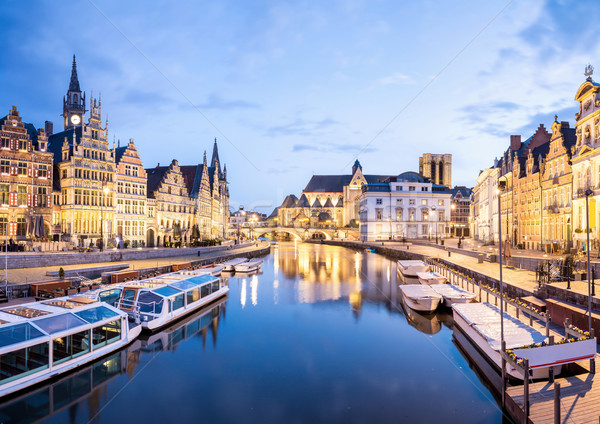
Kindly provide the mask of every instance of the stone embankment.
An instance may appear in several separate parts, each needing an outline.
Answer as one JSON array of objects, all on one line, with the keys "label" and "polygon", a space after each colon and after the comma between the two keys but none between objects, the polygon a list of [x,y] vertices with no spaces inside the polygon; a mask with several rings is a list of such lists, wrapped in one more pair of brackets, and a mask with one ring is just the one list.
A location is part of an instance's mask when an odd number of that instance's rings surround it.
[{"label": "stone embankment", "polygon": [[[30,268],[36,267],[59,266],[92,263],[117,262],[145,259],[152,259],[179,256],[192,256],[209,252],[224,251],[229,250],[235,246],[231,244],[218,245],[220,246],[202,247],[178,248],[144,248],[114,249],[102,251],[80,252],[75,251],[63,252],[49,252],[43,253],[29,252],[9,253],[4,255],[4,258],[0,253],[0,267],[6,264],[8,269]],[[253,243],[249,242],[235,245],[236,248],[251,246]]]}]

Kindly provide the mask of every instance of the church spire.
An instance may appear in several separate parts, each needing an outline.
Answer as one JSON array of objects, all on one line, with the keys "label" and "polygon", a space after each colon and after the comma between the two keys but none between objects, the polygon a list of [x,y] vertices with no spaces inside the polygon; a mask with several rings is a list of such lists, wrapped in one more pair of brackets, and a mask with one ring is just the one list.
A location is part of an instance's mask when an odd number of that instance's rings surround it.
[{"label": "church spire", "polygon": [[215,137],[214,142],[212,157],[211,162],[211,167],[216,167],[218,171],[219,176],[222,177],[222,173],[221,170],[217,144],[217,140]]},{"label": "church spire", "polygon": [[206,168],[207,164],[207,160],[206,149],[204,152],[203,164]]},{"label": "church spire", "polygon": [[69,87],[69,91],[72,91],[81,92],[77,74],[76,61],[75,55],[73,55],[73,59],[72,70]]}]

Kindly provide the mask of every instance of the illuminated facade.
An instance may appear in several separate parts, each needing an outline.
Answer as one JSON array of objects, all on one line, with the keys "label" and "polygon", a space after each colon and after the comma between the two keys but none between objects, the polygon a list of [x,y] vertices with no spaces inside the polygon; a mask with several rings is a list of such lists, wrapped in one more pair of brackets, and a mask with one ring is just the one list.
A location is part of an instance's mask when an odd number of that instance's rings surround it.
[{"label": "illuminated facade", "polygon": [[13,239],[15,241],[30,239],[44,239],[49,235],[51,223],[52,203],[51,197],[52,191],[52,154],[47,152],[47,137],[44,129],[37,130],[30,124],[24,124],[15,105],[8,114],[0,120],[0,237]]},{"label": "illuminated facade", "polygon": [[90,98],[89,120],[84,124],[85,112],[85,98],[80,88],[74,59],[69,87],[63,103],[64,131],[49,136],[49,150],[54,154],[54,177],[60,188],[60,217],[53,220],[58,223],[56,228],[63,238],[81,246],[98,245],[102,231],[106,243],[108,235],[113,233],[115,164],[114,151],[108,145],[108,120],[102,127],[101,116],[101,99]]},{"label": "illuminated facade", "polygon": [[221,171],[219,162],[217,145],[215,141],[211,166],[207,164],[206,152],[202,164],[187,166],[180,166],[177,160],[173,160],[168,167],[158,167],[146,169],[148,179],[147,191],[149,210],[153,215],[147,223],[147,246],[159,246],[170,245],[177,242],[188,243],[195,239],[226,239],[229,227],[229,195],[226,170]]},{"label": "illuminated facade", "polygon": [[116,177],[115,183],[116,189],[114,196],[116,201],[115,218],[115,236],[132,247],[144,247],[147,242],[146,228],[147,214],[146,206],[147,198],[146,192],[147,186],[147,175],[132,138],[126,146],[119,146],[115,149]]},{"label": "illuminated facade", "polygon": [[280,226],[285,226],[321,228],[357,227],[359,218],[359,200],[364,186],[390,177],[386,175],[364,175],[358,159],[352,167],[352,175],[313,175],[299,198],[293,195],[288,195],[278,209],[277,220]]},{"label": "illuminated facade", "polygon": [[360,199],[360,239],[364,241],[399,239],[407,238],[411,239],[420,238],[441,238],[449,234],[452,192],[447,187],[432,183],[421,175],[413,172],[406,172],[394,177],[389,177],[385,181],[364,185]]},{"label": "illuminated facade", "polygon": [[419,173],[430,180],[435,184],[442,185],[451,188],[452,186],[452,154],[435,154],[425,153],[419,159]]}]

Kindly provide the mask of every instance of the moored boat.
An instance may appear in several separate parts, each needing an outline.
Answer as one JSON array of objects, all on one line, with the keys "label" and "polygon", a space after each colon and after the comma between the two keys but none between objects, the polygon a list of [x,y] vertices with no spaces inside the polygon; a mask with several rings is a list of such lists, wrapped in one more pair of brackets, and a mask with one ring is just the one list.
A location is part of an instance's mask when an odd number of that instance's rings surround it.
[{"label": "moored boat", "polygon": [[416,274],[421,284],[425,284],[429,285],[434,284],[445,284],[448,280],[444,276],[432,271],[428,272],[417,272]]},{"label": "moored boat", "polygon": [[223,267],[223,271],[230,272],[235,270],[235,266],[242,263],[246,262],[249,260],[246,258],[236,258],[229,260],[222,263]]},{"label": "moored boat", "polygon": [[442,301],[442,296],[433,291],[431,287],[427,285],[415,284],[409,284],[407,285],[400,285],[399,287],[402,293],[404,301],[411,309],[422,312],[434,312]]},{"label": "moored boat", "polygon": [[225,268],[224,264],[209,264],[211,265],[206,265],[199,268],[196,270],[198,271],[210,273],[210,275],[217,276],[219,276],[224,269]]},{"label": "moored boat", "polygon": [[419,260],[398,260],[397,263],[399,272],[406,277],[417,278],[417,272],[430,272],[430,266],[424,262]]},{"label": "moored boat", "polygon": [[209,274],[193,271],[180,271],[149,279],[128,283],[122,287],[118,303],[118,308],[141,320],[143,328],[150,330],[155,330],[168,324],[226,294],[230,288],[223,281]]},{"label": "moored boat", "polygon": [[[563,364],[571,363],[594,358],[596,354],[596,340],[592,338],[584,338],[567,342],[560,342],[550,345],[545,335],[521,321],[504,312],[504,339],[507,350],[511,350],[515,357],[528,359],[532,378],[536,379],[549,378],[549,368],[553,368],[554,376],[559,374]],[[455,324],[490,362],[500,371],[502,364],[500,330],[500,309],[488,303],[453,304],[453,315]],[[519,380],[523,379],[521,373],[507,363],[506,370],[509,376]]]},{"label": "moored boat", "polygon": [[455,285],[451,284],[435,284],[437,285],[432,285],[432,289],[443,297],[443,302],[445,306],[450,307],[454,304],[459,303],[467,303],[472,302],[475,298],[475,294],[474,294]]},{"label": "moored boat", "polygon": [[263,262],[263,260],[261,259],[250,259],[252,260],[235,265],[235,272],[238,273],[243,273],[250,272],[258,270]]},{"label": "moored boat", "polygon": [[141,331],[141,326],[129,319],[128,314],[112,306],[92,299],[80,297],[64,297],[0,309],[0,396],[21,390],[91,362],[123,347],[137,338]]}]

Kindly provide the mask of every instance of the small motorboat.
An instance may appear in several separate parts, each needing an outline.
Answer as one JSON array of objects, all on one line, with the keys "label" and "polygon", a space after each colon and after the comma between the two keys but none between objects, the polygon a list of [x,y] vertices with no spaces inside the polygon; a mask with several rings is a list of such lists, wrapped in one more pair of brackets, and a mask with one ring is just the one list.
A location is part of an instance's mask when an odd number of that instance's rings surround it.
[{"label": "small motorboat", "polygon": [[416,272],[417,276],[421,284],[431,285],[432,284],[445,284],[448,280],[442,275],[435,272]]},{"label": "small motorboat", "polygon": [[198,271],[205,271],[211,275],[214,276],[219,276],[224,269],[225,268],[224,264],[209,264],[198,268]]},{"label": "small motorboat", "polygon": [[246,258],[235,258],[233,259],[232,259],[222,263],[223,267],[222,271],[230,272],[235,270],[235,266],[248,261],[248,259]]},{"label": "small motorboat", "polygon": [[443,297],[443,302],[445,306],[450,307],[454,304],[463,303],[468,303],[473,301],[476,295],[455,285],[451,284],[440,284],[438,285],[433,285],[432,289]]},{"label": "small motorboat", "polygon": [[437,293],[428,285],[416,284],[409,284],[407,285],[400,285],[399,287],[402,292],[403,298],[406,304],[413,310],[421,312],[434,312],[442,301],[442,296]]},{"label": "small motorboat", "polygon": [[430,266],[424,262],[419,260],[398,260],[397,262],[398,266],[398,270],[403,276],[413,278],[417,278],[417,272],[430,272]]},{"label": "small motorboat", "polygon": [[245,273],[255,271],[259,269],[261,264],[263,263],[263,259],[251,259],[251,260],[235,265],[235,272],[238,273]]}]

